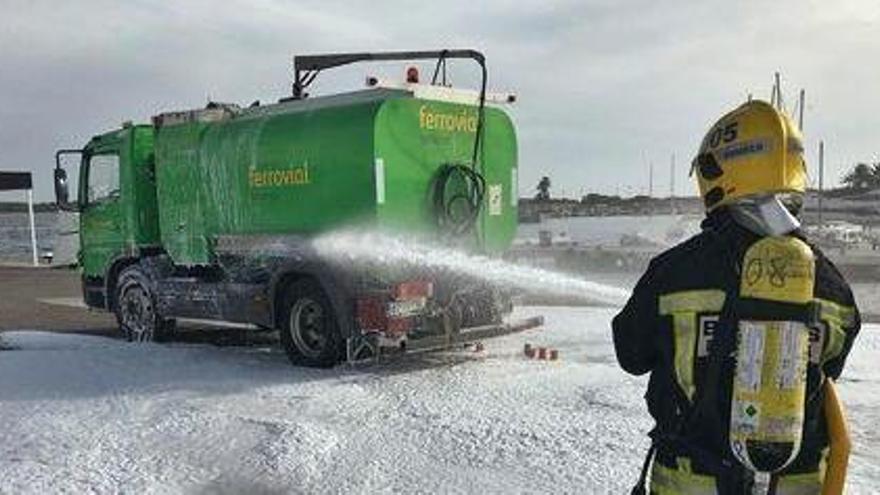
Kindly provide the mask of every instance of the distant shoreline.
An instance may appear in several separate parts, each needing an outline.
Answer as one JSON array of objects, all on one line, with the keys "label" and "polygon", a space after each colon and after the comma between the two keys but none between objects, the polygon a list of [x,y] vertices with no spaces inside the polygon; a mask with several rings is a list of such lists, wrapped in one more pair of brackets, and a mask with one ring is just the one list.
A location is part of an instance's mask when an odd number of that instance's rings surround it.
[{"label": "distant shoreline", "polygon": [[[587,194],[580,199],[564,198],[540,200],[532,198],[519,198],[518,223],[539,223],[542,219],[553,218],[582,217],[644,216],[669,215],[703,215],[705,210],[701,198],[695,196],[662,198],[640,195],[627,198],[597,194]],[[876,190],[859,191],[846,189],[836,189],[823,192],[821,196],[817,190],[810,190],[805,194],[802,218],[808,224],[819,222],[821,204],[821,222],[839,220],[871,226],[880,224],[880,189]]]},{"label": "distant shoreline", "polygon": [[[682,215],[701,215],[704,211],[702,200],[697,196],[674,197],[653,197],[642,195],[623,197],[591,193],[584,196],[579,200],[571,198],[562,198],[539,200],[532,198],[519,198],[518,204],[519,208],[518,217],[519,223],[537,223],[546,218],[628,216],[667,214]],[[859,191],[846,189],[833,189],[822,193],[822,220],[842,220],[867,225],[880,225],[880,189],[876,190]],[[804,220],[810,223],[817,221],[820,201],[819,193],[815,190],[809,190],[805,196],[804,207]],[[0,213],[27,213],[27,203],[17,201],[0,202]],[[40,202],[34,204],[35,212],[43,213],[60,211],[54,202]]]},{"label": "distant shoreline", "polygon": [[[27,213],[27,203],[23,202],[0,202],[0,213]],[[51,202],[34,203],[34,212],[53,212],[58,211],[56,204]]]}]

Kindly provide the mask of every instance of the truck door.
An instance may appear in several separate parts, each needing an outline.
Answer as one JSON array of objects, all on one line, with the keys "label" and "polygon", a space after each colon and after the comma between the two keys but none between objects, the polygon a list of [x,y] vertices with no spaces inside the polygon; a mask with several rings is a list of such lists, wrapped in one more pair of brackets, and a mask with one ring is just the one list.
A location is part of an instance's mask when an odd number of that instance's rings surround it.
[{"label": "truck door", "polygon": [[80,218],[81,250],[80,256],[84,274],[90,277],[103,277],[112,259],[122,253],[124,248],[125,230],[122,203],[122,193],[119,148],[103,146],[86,151],[83,162],[82,177],[80,185],[80,203],[82,207]]}]

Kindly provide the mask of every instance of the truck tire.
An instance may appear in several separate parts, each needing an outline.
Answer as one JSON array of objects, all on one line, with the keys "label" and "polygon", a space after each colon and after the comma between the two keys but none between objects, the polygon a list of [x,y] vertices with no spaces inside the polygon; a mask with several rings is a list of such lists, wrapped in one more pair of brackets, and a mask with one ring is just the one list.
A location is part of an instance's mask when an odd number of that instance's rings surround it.
[{"label": "truck tire", "polygon": [[139,265],[132,265],[122,270],[117,281],[115,297],[115,312],[120,329],[127,340],[134,342],[146,342],[161,341],[167,338],[174,329],[174,320],[162,318],[157,309],[155,290],[155,286]]},{"label": "truck tire", "polygon": [[291,362],[295,365],[314,367],[331,367],[340,361],[343,348],[336,315],[328,297],[319,284],[311,279],[301,279],[290,284],[286,289],[281,299],[280,316],[279,321],[280,341]]}]

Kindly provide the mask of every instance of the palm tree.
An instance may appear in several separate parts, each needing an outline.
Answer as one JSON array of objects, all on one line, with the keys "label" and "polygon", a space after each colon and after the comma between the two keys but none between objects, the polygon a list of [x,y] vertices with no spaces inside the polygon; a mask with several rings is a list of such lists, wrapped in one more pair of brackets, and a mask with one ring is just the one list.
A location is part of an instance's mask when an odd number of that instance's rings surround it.
[{"label": "palm tree", "polygon": [[875,162],[872,166],[871,170],[879,184],[880,182],[880,162]]},{"label": "palm tree", "polygon": [[872,166],[865,163],[859,163],[841,180],[849,189],[864,190],[880,187],[880,163],[877,163]]},{"label": "palm tree", "polygon": [[543,176],[539,182],[536,188],[538,192],[535,197],[536,200],[550,200],[550,192],[551,182],[549,177]]}]

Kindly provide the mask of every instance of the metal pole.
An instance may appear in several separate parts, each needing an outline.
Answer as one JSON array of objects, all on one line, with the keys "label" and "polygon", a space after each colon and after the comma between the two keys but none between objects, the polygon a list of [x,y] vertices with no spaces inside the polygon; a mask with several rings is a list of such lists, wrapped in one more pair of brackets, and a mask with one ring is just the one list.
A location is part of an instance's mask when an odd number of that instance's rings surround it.
[{"label": "metal pole", "polygon": [[820,227],[822,225],[823,207],[824,174],[824,141],[820,140],[819,147],[819,184],[818,207],[818,223]]},{"label": "metal pole", "polygon": [[803,120],[805,100],[805,90],[801,88],[799,95],[799,129],[803,132]]},{"label": "metal pole", "polygon": [[675,155],[674,151],[671,155],[670,170],[670,209],[672,214],[676,214],[675,201]]},{"label": "metal pole", "polygon": [[37,242],[35,224],[35,219],[33,203],[33,193],[32,189],[27,189],[26,192],[28,207],[30,231],[31,236],[32,256],[33,265],[38,267],[39,263],[38,261]]},{"label": "metal pole", "polygon": [[649,184],[648,195],[649,197],[653,197],[653,173],[654,171],[653,162],[649,162]]},{"label": "metal pole", "polygon": [[780,76],[779,72],[775,72],[775,83],[777,99],[776,100],[777,105],[777,109],[781,111],[783,106],[780,80]]},{"label": "metal pole", "polygon": [[776,99],[777,91],[777,87],[775,81],[772,86],[771,93],[771,104],[775,109],[777,106]]}]

